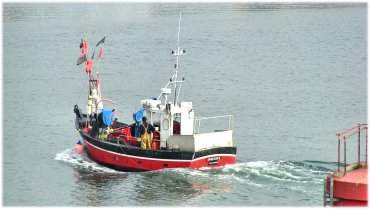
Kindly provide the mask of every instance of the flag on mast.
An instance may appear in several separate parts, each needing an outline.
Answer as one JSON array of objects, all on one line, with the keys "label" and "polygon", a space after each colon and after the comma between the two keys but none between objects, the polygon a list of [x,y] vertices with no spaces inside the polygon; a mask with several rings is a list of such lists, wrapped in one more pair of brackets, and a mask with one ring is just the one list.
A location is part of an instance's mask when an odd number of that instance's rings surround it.
[{"label": "flag on mast", "polygon": [[78,58],[77,63],[77,65],[79,65],[83,63],[87,60],[87,43],[86,38],[82,39],[81,40],[80,47],[82,55],[82,56]]},{"label": "flag on mast", "polygon": [[96,47],[100,45],[100,44],[105,42],[105,37],[107,36],[105,36],[97,43]]},{"label": "flag on mast", "polygon": [[79,59],[78,57],[77,64],[78,65],[79,65],[85,62],[86,60],[87,62],[87,57],[85,55],[81,56]]},{"label": "flag on mast", "polygon": [[88,56],[87,55],[87,51],[88,47],[87,42],[85,37],[83,40],[81,38],[82,43],[80,45],[82,55]]},{"label": "flag on mast", "polygon": [[93,60],[87,60],[86,63],[86,73],[89,74],[90,74],[93,64]]},{"label": "flag on mast", "polygon": [[[95,50],[100,44],[104,44],[106,36],[105,36],[96,44],[96,48],[95,46],[93,54],[92,57],[93,60],[95,56]],[[102,56],[102,46],[99,52],[98,57],[101,58]]]},{"label": "flag on mast", "polygon": [[101,58],[102,56],[102,51],[103,47],[100,48],[102,49],[100,49],[98,57]]}]

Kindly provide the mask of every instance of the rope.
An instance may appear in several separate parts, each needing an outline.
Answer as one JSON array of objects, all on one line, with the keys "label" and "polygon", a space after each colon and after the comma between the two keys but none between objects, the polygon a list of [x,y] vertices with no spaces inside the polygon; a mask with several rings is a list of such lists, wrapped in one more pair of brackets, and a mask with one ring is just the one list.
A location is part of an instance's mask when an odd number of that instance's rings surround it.
[{"label": "rope", "polygon": [[78,98],[76,102],[76,104],[79,102],[83,91],[86,87],[87,86],[86,83],[90,80],[87,80],[87,82],[85,82],[81,90]]}]

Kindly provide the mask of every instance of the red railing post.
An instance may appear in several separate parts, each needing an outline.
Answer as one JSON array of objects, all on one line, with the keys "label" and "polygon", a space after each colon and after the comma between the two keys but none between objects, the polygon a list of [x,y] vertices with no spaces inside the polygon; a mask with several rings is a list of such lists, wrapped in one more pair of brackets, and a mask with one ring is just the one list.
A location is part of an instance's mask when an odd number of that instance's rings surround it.
[{"label": "red railing post", "polygon": [[367,155],[368,148],[367,150],[368,134],[368,129],[367,125],[369,124],[365,123],[367,124],[358,124],[348,129],[337,134],[338,142],[338,172],[340,172],[340,167],[341,157],[340,159],[341,152],[340,141],[343,140],[344,140],[344,146],[343,148],[344,154],[343,158],[344,162],[344,172],[345,174],[347,165],[346,156],[346,147],[347,139],[357,134],[358,134],[358,164],[362,163],[361,162],[361,130],[362,132],[365,128],[366,134],[366,142],[365,147],[366,145],[365,153],[365,157],[366,157],[365,161],[367,166],[367,159],[368,153]]},{"label": "red railing post", "polygon": [[368,134],[368,129],[366,126],[366,146],[365,144],[366,148],[366,155],[365,153],[366,161],[366,166],[367,164],[367,148]]},{"label": "red railing post", "polygon": [[340,170],[340,137],[339,133],[337,134],[338,138],[338,173]]},{"label": "red railing post", "polygon": [[358,124],[358,165],[360,165],[360,134],[361,130],[360,127],[361,129],[361,124]]},{"label": "red railing post", "polygon": [[344,136],[344,172],[346,172],[346,136]]}]

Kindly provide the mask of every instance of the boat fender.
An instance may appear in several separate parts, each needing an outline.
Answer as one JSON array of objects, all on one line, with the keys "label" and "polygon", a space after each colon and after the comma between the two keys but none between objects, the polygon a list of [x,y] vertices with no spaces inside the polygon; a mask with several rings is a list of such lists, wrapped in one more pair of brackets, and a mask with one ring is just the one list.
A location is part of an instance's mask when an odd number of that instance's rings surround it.
[{"label": "boat fender", "polygon": [[81,153],[83,150],[83,146],[80,140],[75,144],[74,149],[76,153]]}]

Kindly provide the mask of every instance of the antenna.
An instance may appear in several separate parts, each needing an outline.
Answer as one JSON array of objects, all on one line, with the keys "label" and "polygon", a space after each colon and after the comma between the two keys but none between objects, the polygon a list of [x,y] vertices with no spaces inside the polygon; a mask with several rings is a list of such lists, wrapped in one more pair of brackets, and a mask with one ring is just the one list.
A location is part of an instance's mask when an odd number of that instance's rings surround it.
[{"label": "antenna", "polygon": [[[171,54],[174,56],[176,56],[176,64],[174,64],[175,72],[171,77],[169,81],[164,88],[161,89],[161,92],[159,96],[157,97],[159,98],[162,96],[164,96],[165,102],[167,105],[167,98],[169,94],[171,94],[172,91],[166,87],[170,84],[174,85],[174,98],[173,102],[176,107],[181,87],[181,85],[184,81],[184,79],[182,76],[181,80],[178,80],[179,59],[179,57],[187,53],[186,52],[185,50],[180,50],[179,41],[180,41],[181,21],[181,11],[180,13],[179,22],[178,26],[177,45],[177,50],[172,50]],[[179,86],[178,84],[179,82]]]},{"label": "antenna", "polygon": [[[187,52],[185,50],[181,50],[180,52],[179,40],[180,42],[181,21],[181,19],[182,13],[180,12],[179,22],[177,42],[177,50],[173,51],[172,50],[172,55],[176,56],[176,64],[174,65],[175,69],[175,73],[173,77],[174,79],[171,81],[170,82],[174,84],[174,93],[175,91],[174,98],[174,102],[173,100],[175,107],[177,104],[177,102],[183,80],[177,80],[178,76],[179,62],[179,56],[183,55]],[[179,84],[179,85],[177,84],[178,82]]]},{"label": "antenna", "polygon": [[178,33],[178,37],[177,42],[178,50],[179,52],[179,42],[180,36],[181,22],[181,14],[182,14],[180,11],[179,24]]}]

